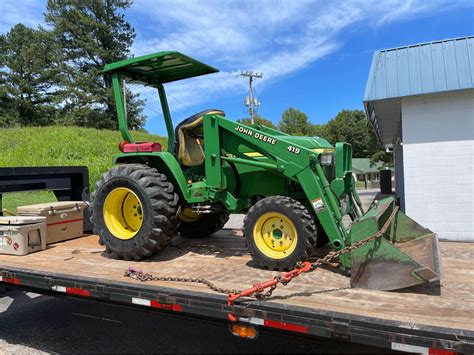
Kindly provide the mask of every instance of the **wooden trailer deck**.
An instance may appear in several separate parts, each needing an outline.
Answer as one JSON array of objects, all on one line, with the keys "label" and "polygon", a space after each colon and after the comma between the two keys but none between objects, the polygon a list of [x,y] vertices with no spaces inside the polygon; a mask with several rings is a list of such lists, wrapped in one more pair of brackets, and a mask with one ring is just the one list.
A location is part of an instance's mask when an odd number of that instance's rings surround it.
[{"label": "wooden trailer deck", "polygon": [[[52,245],[47,250],[20,257],[0,255],[0,273],[4,281],[28,286],[35,287],[35,275],[45,275],[54,291],[54,282],[71,282],[86,289],[92,284],[105,286],[112,284],[122,285],[127,291],[136,286],[143,290],[138,293],[144,298],[169,299],[174,300],[183,292],[187,292],[203,300],[209,299],[209,308],[214,300],[219,304],[218,312],[227,312],[226,296],[218,294],[201,284],[174,282],[140,282],[123,276],[127,268],[134,267],[158,276],[171,276],[205,278],[223,288],[244,289],[255,283],[272,278],[277,273],[256,268],[246,250],[241,230],[223,230],[208,238],[191,240],[177,237],[165,251],[145,261],[135,262],[112,259],[103,252],[104,248],[98,244],[98,237],[93,235]],[[395,325],[398,329],[419,330],[441,329],[455,339],[468,342],[472,347],[474,336],[474,244],[465,243],[441,242],[444,271],[444,275],[439,287],[417,287],[401,291],[387,292],[349,288],[349,278],[334,268],[322,268],[299,277],[286,286],[279,285],[271,298],[265,301],[244,301],[240,315],[254,316],[259,314],[251,311],[253,305],[271,304],[275,309],[293,309],[327,315],[346,315],[348,319],[362,319],[381,325]],[[24,272],[25,280],[14,281]],[[93,291],[100,294],[100,287],[95,287]],[[88,280],[85,284],[80,280]]]}]

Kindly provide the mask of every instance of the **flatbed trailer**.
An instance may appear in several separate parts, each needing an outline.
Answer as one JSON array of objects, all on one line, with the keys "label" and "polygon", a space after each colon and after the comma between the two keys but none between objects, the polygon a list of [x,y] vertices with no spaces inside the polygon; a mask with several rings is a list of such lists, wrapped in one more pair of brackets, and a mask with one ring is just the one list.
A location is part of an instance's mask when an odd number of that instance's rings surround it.
[{"label": "flatbed trailer", "polygon": [[474,353],[474,243],[441,242],[444,267],[444,275],[439,287],[421,287],[389,292],[350,288],[347,275],[329,266],[304,274],[285,286],[280,285],[269,299],[264,300],[244,299],[231,308],[227,303],[227,296],[213,291],[201,284],[170,281],[153,281],[143,282],[123,276],[130,266],[158,276],[204,278],[223,288],[244,289],[255,283],[274,277],[278,273],[254,267],[240,230],[225,229],[205,239],[184,239],[177,237],[166,250],[145,261],[137,262],[112,259],[106,255],[96,236],[92,235],[51,245],[47,250],[23,256],[0,255],[0,284],[21,288],[40,293],[76,297],[131,306],[144,307],[163,312],[175,312],[192,317],[202,317],[227,322],[229,312],[254,326],[301,335],[345,340],[356,343],[409,352],[436,354],[459,353]]}]

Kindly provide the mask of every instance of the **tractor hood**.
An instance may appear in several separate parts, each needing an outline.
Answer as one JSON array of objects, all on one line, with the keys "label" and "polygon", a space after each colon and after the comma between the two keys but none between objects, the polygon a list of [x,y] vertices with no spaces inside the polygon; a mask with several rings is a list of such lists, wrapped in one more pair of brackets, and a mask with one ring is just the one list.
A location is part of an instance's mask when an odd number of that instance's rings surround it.
[{"label": "tractor hood", "polygon": [[282,135],[278,136],[275,136],[275,138],[279,138],[301,146],[319,153],[327,152],[327,153],[335,151],[334,147],[326,140],[322,138],[318,137],[295,136]]}]

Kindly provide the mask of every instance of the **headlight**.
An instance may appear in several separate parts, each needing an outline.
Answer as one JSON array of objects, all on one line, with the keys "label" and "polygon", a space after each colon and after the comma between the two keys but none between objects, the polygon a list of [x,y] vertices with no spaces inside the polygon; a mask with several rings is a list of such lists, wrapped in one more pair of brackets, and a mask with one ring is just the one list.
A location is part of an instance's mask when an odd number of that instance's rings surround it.
[{"label": "headlight", "polygon": [[328,154],[321,154],[320,157],[320,164],[323,165],[332,165],[333,163],[334,158],[334,154],[330,153]]}]

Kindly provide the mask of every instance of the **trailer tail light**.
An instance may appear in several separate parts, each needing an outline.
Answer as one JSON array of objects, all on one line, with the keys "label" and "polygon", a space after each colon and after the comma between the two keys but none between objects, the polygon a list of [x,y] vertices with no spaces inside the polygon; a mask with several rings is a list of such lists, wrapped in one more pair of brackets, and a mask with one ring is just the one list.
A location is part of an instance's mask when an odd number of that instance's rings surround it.
[{"label": "trailer tail light", "polygon": [[162,151],[162,147],[160,143],[154,142],[143,142],[131,143],[127,141],[122,141],[119,145],[119,150],[124,153],[128,153],[149,152],[160,152]]},{"label": "trailer tail light", "polygon": [[257,332],[256,328],[250,325],[239,323],[234,323],[230,324],[230,330],[233,335],[243,338],[251,339],[255,339],[257,336]]}]

